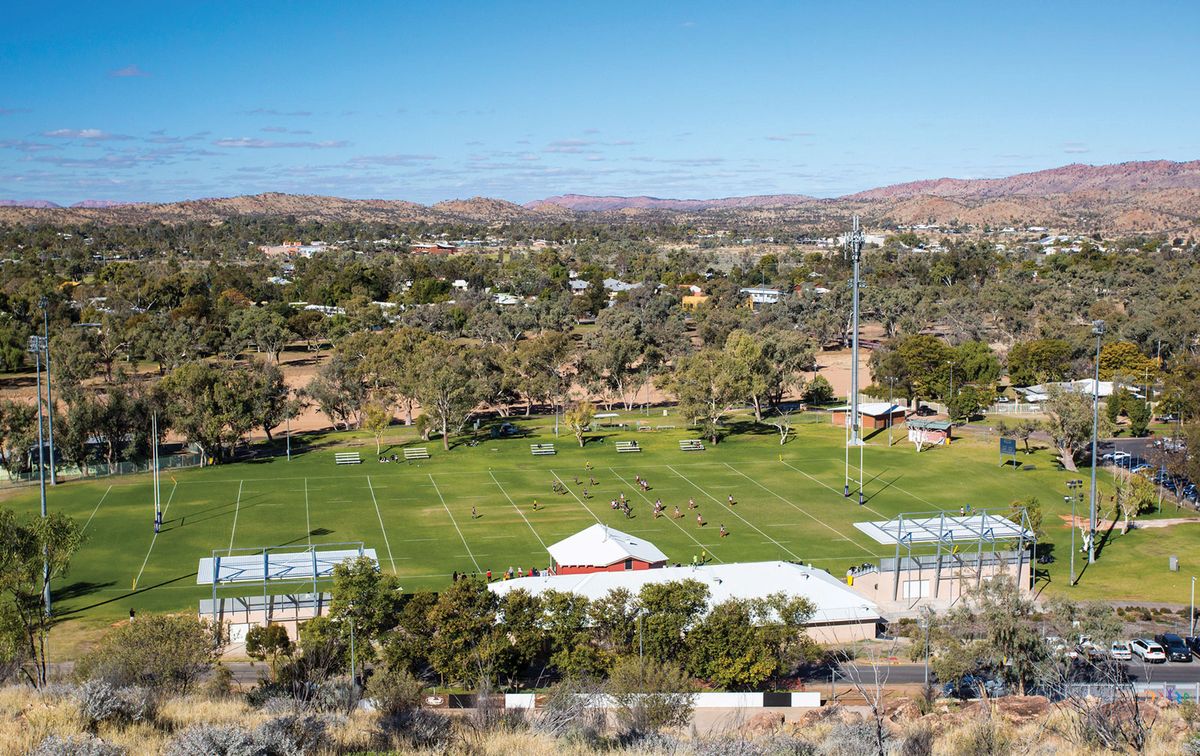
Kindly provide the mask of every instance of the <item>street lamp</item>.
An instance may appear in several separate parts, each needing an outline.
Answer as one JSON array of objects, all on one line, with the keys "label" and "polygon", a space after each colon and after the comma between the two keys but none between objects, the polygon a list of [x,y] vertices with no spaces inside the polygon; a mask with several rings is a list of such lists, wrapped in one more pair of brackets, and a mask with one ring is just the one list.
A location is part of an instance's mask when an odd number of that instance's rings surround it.
[{"label": "street lamp", "polygon": [[929,644],[933,610],[929,606],[924,606],[921,612],[920,624],[924,632],[925,637],[924,680],[925,687],[929,686]]},{"label": "street lamp", "polygon": [[894,389],[895,377],[890,375],[887,379],[889,386],[889,401],[888,434],[888,446],[891,447],[892,443],[893,410],[894,408]]},{"label": "street lamp", "polygon": [[1102,337],[1105,333],[1105,324],[1103,320],[1094,320],[1092,326],[1092,332],[1096,337],[1096,353],[1094,371],[1093,394],[1093,427],[1091,451],[1091,483],[1088,548],[1089,552],[1089,564],[1093,564],[1095,559],[1096,511],[1097,506],[1096,473],[1098,437],[1099,363]]},{"label": "street lamp", "polygon": [[1068,488],[1072,491],[1072,494],[1064,497],[1064,500],[1069,501],[1072,509],[1071,524],[1071,534],[1070,583],[1071,587],[1076,584],[1075,558],[1076,504],[1081,498],[1078,490],[1082,485],[1082,480],[1071,480],[1066,483]]},{"label": "street lamp", "polygon": [[54,445],[53,414],[53,405],[51,379],[51,358],[49,350],[48,333],[48,309],[49,305],[47,297],[42,296],[39,301],[39,305],[43,311],[43,329],[42,347],[45,351],[46,369],[46,394],[47,416],[49,439],[49,461],[50,481],[51,485],[57,485]]},{"label": "street lamp", "polygon": [[1196,576],[1191,576],[1191,592],[1189,618],[1189,636],[1195,636],[1195,594]]},{"label": "street lamp", "polygon": [[[41,354],[44,348],[44,341],[42,337],[31,336],[29,340],[28,351],[35,356],[37,399],[36,405],[38,429],[38,460],[41,516],[44,521],[47,516],[46,486],[45,475],[42,406],[41,379]],[[47,617],[52,614],[48,553],[48,544],[44,549],[43,580],[43,596],[44,610]]]}]

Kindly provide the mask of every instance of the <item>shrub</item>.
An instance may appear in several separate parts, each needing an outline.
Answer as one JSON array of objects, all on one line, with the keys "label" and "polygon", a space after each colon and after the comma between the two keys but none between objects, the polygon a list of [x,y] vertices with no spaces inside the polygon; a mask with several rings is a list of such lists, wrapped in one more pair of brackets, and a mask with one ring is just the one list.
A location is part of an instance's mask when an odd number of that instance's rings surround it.
[{"label": "shrub", "polygon": [[369,680],[366,687],[366,696],[374,700],[377,710],[385,717],[406,712],[421,705],[424,694],[425,686],[407,671],[402,669],[385,668],[376,670]]},{"label": "shrub", "polygon": [[173,739],[164,750],[164,756],[262,756],[251,734],[243,728],[232,725],[214,725],[207,724],[194,726],[183,731]]},{"label": "shrub", "polygon": [[81,712],[90,727],[94,728],[101,723],[111,723],[124,724],[152,720],[156,709],[156,703],[153,693],[147,689],[135,686],[118,688],[102,680],[89,680],[76,690],[75,696],[80,706]]},{"label": "shrub", "polygon": [[819,745],[818,752],[824,756],[857,756],[879,752],[874,724],[863,720],[848,722],[839,722],[833,726]]},{"label": "shrub", "polygon": [[106,635],[97,649],[80,660],[76,671],[83,679],[100,678],[116,686],[139,685],[155,689],[185,692],[212,667],[219,655],[220,645],[214,641],[213,630],[209,624],[193,616],[149,615],[120,626]]},{"label": "shrub", "polygon": [[51,735],[46,738],[31,752],[31,756],[123,756],[127,752],[123,748],[106,742],[99,738],[88,735],[71,736],[64,738],[57,735]]},{"label": "shrub", "polygon": [[677,665],[652,659],[640,660],[634,657],[627,657],[617,661],[610,674],[606,690],[614,700],[616,717],[626,732],[632,734],[654,732],[662,729],[686,724],[690,719],[694,704],[693,683]]},{"label": "shrub", "polygon": [[961,756],[1002,756],[1012,751],[1012,739],[1008,732],[994,720],[989,718],[972,723],[952,737],[952,745],[955,753]]},{"label": "shrub", "polygon": [[285,715],[268,721],[257,728],[252,737],[255,743],[261,748],[264,755],[275,756],[301,756],[319,752],[328,745],[327,722],[323,717],[311,715]]},{"label": "shrub", "polygon": [[905,734],[898,751],[898,756],[932,756],[935,739],[933,728],[926,723],[919,722]]}]

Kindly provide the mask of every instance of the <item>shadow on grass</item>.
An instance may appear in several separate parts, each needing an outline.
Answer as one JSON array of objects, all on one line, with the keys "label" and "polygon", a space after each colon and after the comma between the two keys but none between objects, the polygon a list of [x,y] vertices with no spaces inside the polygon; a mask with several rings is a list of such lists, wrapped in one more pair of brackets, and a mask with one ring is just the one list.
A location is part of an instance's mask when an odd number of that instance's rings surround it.
[{"label": "shadow on grass", "polygon": [[115,585],[114,581],[100,583],[88,581],[77,581],[57,589],[52,592],[52,597],[55,602],[67,601],[87,596]]},{"label": "shadow on grass", "polygon": [[197,571],[192,571],[185,574],[147,586],[121,594],[112,598],[68,610],[57,614],[56,618],[60,620],[103,606],[124,600],[153,590],[180,582],[196,576]]}]

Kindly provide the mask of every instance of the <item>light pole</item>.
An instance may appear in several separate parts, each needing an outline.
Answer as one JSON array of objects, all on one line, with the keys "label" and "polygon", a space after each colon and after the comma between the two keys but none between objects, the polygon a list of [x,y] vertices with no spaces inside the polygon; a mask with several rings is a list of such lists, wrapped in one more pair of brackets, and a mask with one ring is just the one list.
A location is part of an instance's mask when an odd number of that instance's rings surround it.
[{"label": "light pole", "polygon": [[48,331],[48,297],[42,296],[38,302],[43,312],[43,323],[44,327],[42,341],[42,345],[45,350],[46,366],[46,396],[49,450],[49,468],[51,485],[57,485],[54,445],[53,414],[52,384],[51,375],[51,358],[49,350]]},{"label": "light pole", "polygon": [[858,369],[859,351],[859,309],[860,269],[862,250],[865,239],[860,226],[859,217],[854,215],[852,233],[847,237],[847,253],[852,262],[853,269],[852,280],[852,331],[851,335],[852,347],[851,380],[848,420],[849,424],[845,462],[844,497],[848,498],[850,494],[849,485],[850,480],[849,445],[860,446],[859,482],[859,505],[863,505],[862,480],[862,440],[860,436],[860,424],[858,397],[859,389]]},{"label": "light pole", "polygon": [[1191,592],[1189,618],[1189,636],[1195,636],[1195,594],[1196,576],[1191,576]]},{"label": "light pole", "polygon": [[1072,509],[1071,526],[1071,534],[1072,538],[1071,545],[1070,570],[1070,585],[1074,586],[1076,582],[1075,560],[1076,504],[1080,497],[1078,490],[1082,485],[1082,480],[1071,480],[1066,483],[1068,488],[1072,491],[1071,495],[1064,497],[1064,499],[1069,501]]},{"label": "light pole", "polygon": [[949,402],[953,401],[954,395],[954,373],[955,361],[948,359],[947,363],[950,367],[950,386],[949,399],[947,403],[947,415],[949,416],[951,413]]},{"label": "light pole", "polygon": [[922,608],[921,617],[921,625],[925,635],[924,683],[927,688],[929,684],[929,643],[932,620],[932,610],[927,606]]},{"label": "light pole", "polygon": [[1093,389],[1093,427],[1091,451],[1091,482],[1088,547],[1089,555],[1089,564],[1093,564],[1095,559],[1096,510],[1097,506],[1096,475],[1098,436],[1099,364],[1102,337],[1105,332],[1105,324],[1103,320],[1094,320],[1091,330],[1096,337],[1096,352]]},{"label": "light pole", "polygon": [[[46,484],[45,477],[42,408],[41,377],[41,351],[43,347],[41,337],[30,336],[28,351],[34,353],[35,361],[37,396],[36,406],[38,427],[38,457],[41,517],[44,521],[47,517]],[[43,599],[45,615],[50,616],[52,610],[49,575],[48,546],[44,548],[43,581]]]}]

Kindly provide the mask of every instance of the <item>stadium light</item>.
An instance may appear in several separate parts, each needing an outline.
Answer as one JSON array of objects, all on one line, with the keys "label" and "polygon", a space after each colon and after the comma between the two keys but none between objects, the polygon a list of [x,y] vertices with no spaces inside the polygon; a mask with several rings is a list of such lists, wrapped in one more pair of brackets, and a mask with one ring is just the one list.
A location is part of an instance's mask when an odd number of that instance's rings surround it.
[{"label": "stadium light", "polygon": [[[33,354],[35,359],[37,398],[36,404],[38,429],[38,465],[40,496],[40,511],[43,521],[47,518],[46,483],[45,478],[43,424],[42,409],[41,374],[41,354],[44,347],[44,341],[42,337],[30,336],[27,351]],[[52,611],[48,555],[48,551],[44,554],[43,575],[43,597],[44,609],[46,616],[50,616]]]},{"label": "stadium light", "polygon": [[1095,559],[1096,513],[1097,504],[1096,477],[1098,434],[1099,380],[1099,362],[1102,338],[1106,331],[1105,322],[1101,320],[1094,320],[1092,326],[1092,332],[1096,337],[1096,350],[1094,370],[1093,397],[1093,421],[1091,453],[1091,483],[1088,548],[1089,552],[1089,564],[1093,564]]},{"label": "stadium light", "polygon": [[51,356],[49,351],[48,312],[49,304],[47,296],[42,296],[39,300],[39,305],[43,312],[43,328],[42,346],[45,351],[46,371],[46,396],[49,451],[49,460],[50,482],[52,486],[57,486],[54,444],[53,409],[51,369]]}]

